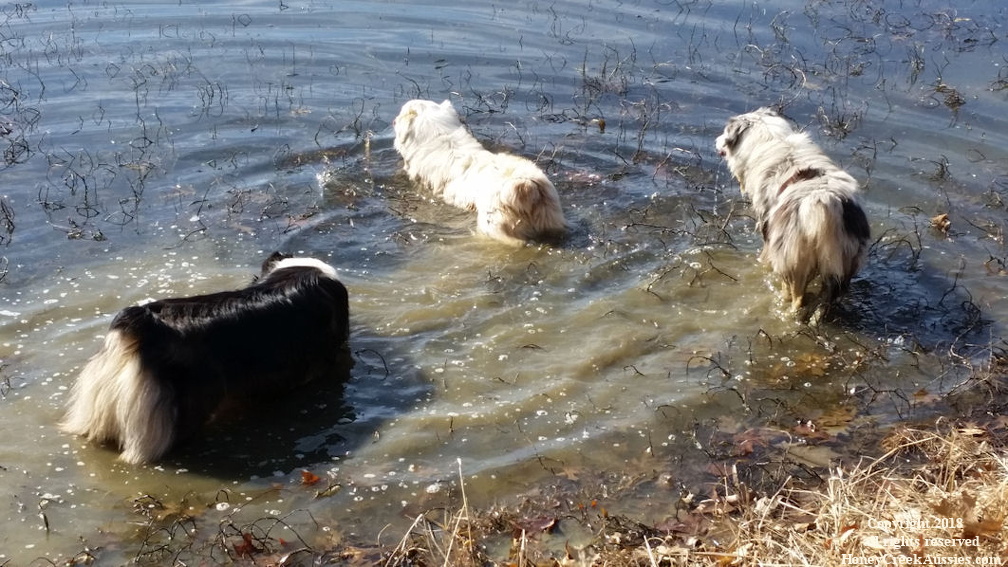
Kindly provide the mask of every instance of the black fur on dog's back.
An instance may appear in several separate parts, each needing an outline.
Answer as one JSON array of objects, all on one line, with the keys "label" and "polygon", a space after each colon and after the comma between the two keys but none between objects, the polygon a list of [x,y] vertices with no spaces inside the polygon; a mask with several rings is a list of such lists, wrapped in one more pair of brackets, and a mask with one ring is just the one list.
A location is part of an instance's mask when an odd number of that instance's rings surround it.
[{"label": "black fur on dog's back", "polygon": [[871,232],[869,222],[865,213],[859,204],[849,198],[842,201],[843,209],[843,221],[846,232],[855,238],[866,241],[870,238]]},{"label": "black fur on dog's back", "polygon": [[259,396],[292,388],[318,378],[335,365],[339,349],[348,340],[348,294],[343,284],[310,268],[286,268],[272,273],[249,287],[240,290],[183,298],[171,298],[125,309],[112,322],[110,328],[136,340],[142,367],[163,369],[151,376],[172,393],[177,405],[177,439],[188,437],[206,421],[224,398]]},{"label": "black fur on dog's back", "polygon": [[72,391],[70,407],[62,428],[93,440],[114,442],[123,449],[122,459],[135,464],[158,459],[175,444],[191,436],[210,420],[223,402],[268,395],[296,387],[315,379],[337,379],[348,358],[349,312],[348,292],[331,267],[312,259],[292,259],[284,266],[284,259],[271,257],[264,266],[265,275],[246,288],[190,297],[165,299],[123,309],[112,321],[103,349],[87,363]]}]

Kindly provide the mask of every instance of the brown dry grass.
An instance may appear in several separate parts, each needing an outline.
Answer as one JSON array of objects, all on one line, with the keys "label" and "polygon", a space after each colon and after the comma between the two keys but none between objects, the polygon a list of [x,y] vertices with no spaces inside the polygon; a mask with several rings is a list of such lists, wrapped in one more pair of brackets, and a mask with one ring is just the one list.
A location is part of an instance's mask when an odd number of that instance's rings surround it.
[{"label": "brown dry grass", "polygon": [[[1008,540],[1004,524],[1008,513],[1008,461],[1000,418],[981,426],[953,426],[940,422],[930,429],[900,427],[882,440],[880,457],[830,469],[820,484],[811,486],[790,478],[776,489],[760,494],[744,485],[734,469],[725,476],[717,496],[693,503],[677,524],[658,529],[597,510],[591,520],[592,542],[575,548],[565,543],[559,553],[543,534],[560,530],[558,523],[589,520],[588,516],[536,523],[509,516],[506,511],[473,512],[464,499],[458,511],[420,515],[393,551],[385,555],[384,565],[503,565],[521,567],[548,565],[736,566],[753,565],[779,566],[906,565],[919,564],[1008,565]],[[511,538],[510,549],[493,557],[484,541]]]}]

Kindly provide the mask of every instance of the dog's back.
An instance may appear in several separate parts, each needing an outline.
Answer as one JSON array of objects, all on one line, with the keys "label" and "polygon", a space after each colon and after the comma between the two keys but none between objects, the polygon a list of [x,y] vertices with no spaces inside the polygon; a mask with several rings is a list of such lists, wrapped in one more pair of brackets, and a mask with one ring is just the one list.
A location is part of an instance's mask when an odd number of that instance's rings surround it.
[{"label": "dog's back", "polygon": [[849,185],[845,183],[837,187],[828,187],[829,180],[814,179],[790,188],[777,202],[770,212],[763,229],[765,245],[761,257],[794,288],[792,299],[797,299],[817,274],[822,278],[821,303],[828,306],[846,293],[850,282],[863,265],[870,236],[869,222],[854,193],[846,189]]},{"label": "dog's back", "polygon": [[161,457],[171,446],[198,431],[225,399],[251,397],[292,388],[316,378],[335,378],[336,370],[345,367],[349,322],[348,292],[331,267],[316,260],[271,257],[264,266],[265,277],[243,289],[189,297],[165,299],[124,309],[113,319],[103,348],[86,364],[73,388],[68,413],[62,424],[64,430],[97,441],[117,443],[122,449],[121,459],[131,463],[147,462]]},{"label": "dog's back", "polygon": [[[243,289],[185,298],[169,298],[125,310],[112,322],[112,327],[137,338],[140,343],[140,355],[145,366],[175,368],[182,384],[213,394],[216,390],[205,385],[221,381],[223,376],[240,375],[249,392],[257,392],[274,384],[296,385],[315,378],[310,371],[314,361],[346,343],[349,331],[348,294],[342,283],[317,267],[279,264],[263,278]],[[283,382],[276,378],[286,374]]]}]

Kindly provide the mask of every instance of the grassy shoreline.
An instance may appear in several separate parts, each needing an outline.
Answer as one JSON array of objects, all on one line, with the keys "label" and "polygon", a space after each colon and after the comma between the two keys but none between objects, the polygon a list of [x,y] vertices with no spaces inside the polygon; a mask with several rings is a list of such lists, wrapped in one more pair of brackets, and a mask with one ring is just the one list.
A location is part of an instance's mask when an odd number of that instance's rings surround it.
[{"label": "grassy shoreline", "polygon": [[[527,494],[506,496],[509,502],[482,508],[469,504],[461,461],[453,490],[435,507],[408,506],[408,529],[388,527],[380,534],[349,536],[316,524],[318,533],[299,533],[282,517],[247,517],[236,505],[220,515],[208,513],[215,505],[189,501],[165,504],[148,495],[133,500],[135,534],[103,534],[74,556],[55,560],[39,558],[32,565],[84,565],[128,562],[143,565],[244,565],[267,566],[324,565],[565,567],[570,566],[693,566],[1008,565],[1008,379],[1008,356],[997,349],[986,365],[972,367],[971,378],[946,395],[929,397],[930,418],[839,436],[817,432],[811,421],[786,432],[768,423],[751,423],[732,432],[716,432],[706,443],[703,479],[690,485],[676,484],[670,471],[655,470],[647,485],[681,491],[660,497],[670,502],[663,520],[643,519],[644,511],[625,505],[615,514],[605,508],[641,486],[640,481],[594,475],[586,470],[581,478],[559,478],[553,487],[531,487]],[[341,488],[305,470],[299,490],[311,490],[322,500]]]},{"label": "grassy shoreline", "polygon": [[[645,525],[625,516],[608,515],[601,507],[585,511],[580,517],[543,515],[532,521],[521,512],[503,509],[472,511],[464,504],[456,511],[432,511],[418,517],[396,548],[383,550],[383,565],[562,565],[820,565],[824,566],[921,564],[1008,565],[1004,520],[1008,513],[1008,451],[1005,446],[1005,432],[961,423],[943,422],[932,428],[898,427],[882,441],[887,453],[849,466],[830,467],[823,483],[817,487],[791,478],[774,490],[754,489],[739,481],[737,471],[724,478],[722,488],[709,498],[700,500],[676,522],[660,527]],[[584,522],[593,532],[590,544],[574,547],[568,544],[557,554],[549,539],[562,536],[569,522]],[[511,538],[506,555],[492,555],[486,541]],[[345,560],[359,554],[359,550],[346,550]]]},{"label": "grassy shoreline", "polygon": [[[878,456],[820,468],[812,478],[769,480],[753,487],[741,478],[760,478],[742,470],[763,465],[741,457],[724,470],[717,486],[704,496],[684,495],[685,505],[672,520],[651,526],[624,515],[611,515],[593,501],[563,511],[500,507],[489,510],[470,510],[463,495],[458,509],[430,511],[419,516],[395,548],[380,550],[383,565],[503,565],[510,566],[627,565],[676,566],[797,565],[806,566],[877,565],[1008,565],[1008,539],[1004,520],[1008,517],[1008,418],[1003,418],[1004,364],[997,361],[994,374],[975,379],[971,387],[942,399],[969,410],[954,418],[940,416],[927,423],[895,425],[874,443]],[[344,558],[352,563],[362,550],[347,549]],[[577,544],[570,543],[571,533],[581,535]]]}]

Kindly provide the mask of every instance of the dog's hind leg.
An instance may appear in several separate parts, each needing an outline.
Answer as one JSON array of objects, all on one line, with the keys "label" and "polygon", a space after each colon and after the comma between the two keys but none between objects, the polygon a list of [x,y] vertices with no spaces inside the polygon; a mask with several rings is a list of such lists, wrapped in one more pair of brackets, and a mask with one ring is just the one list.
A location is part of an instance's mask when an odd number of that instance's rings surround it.
[{"label": "dog's hind leg", "polygon": [[800,313],[805,304],[805,287],[804,283],[799,284],[798,280],[788,279],[785,283],[785,299],[790,305],[791,311],[795,313]]},{"label": "dog's hind leg", "polygon": [[121,443],[122,447],[121,459],[131,464],[140,464],[156,460],[169,451],[176,439],[176,422],[177,412],[174,392],[149,374],[142,371],[132,375],[128,384],[124,384],[118,407],[119,420],[122,425]]},{"label": "dog's hind leg", "polygon": [[809,284],[817,272],[815,264],[806,261],[801,257],[790,256],[788,265],[782,266],[775,264],[775,268],[784,267],[781,273],[784,283],[784,290],[785,300],[789,302],[793,313],[799,313],[806,304],[805,293]]},{"label": "dog's hind leg", "polygon": [[846,294],[849,288],[850,278],[836,275],[823,275],[822,294],[824,305],[832,305],[838,302],[842,296]]}]

